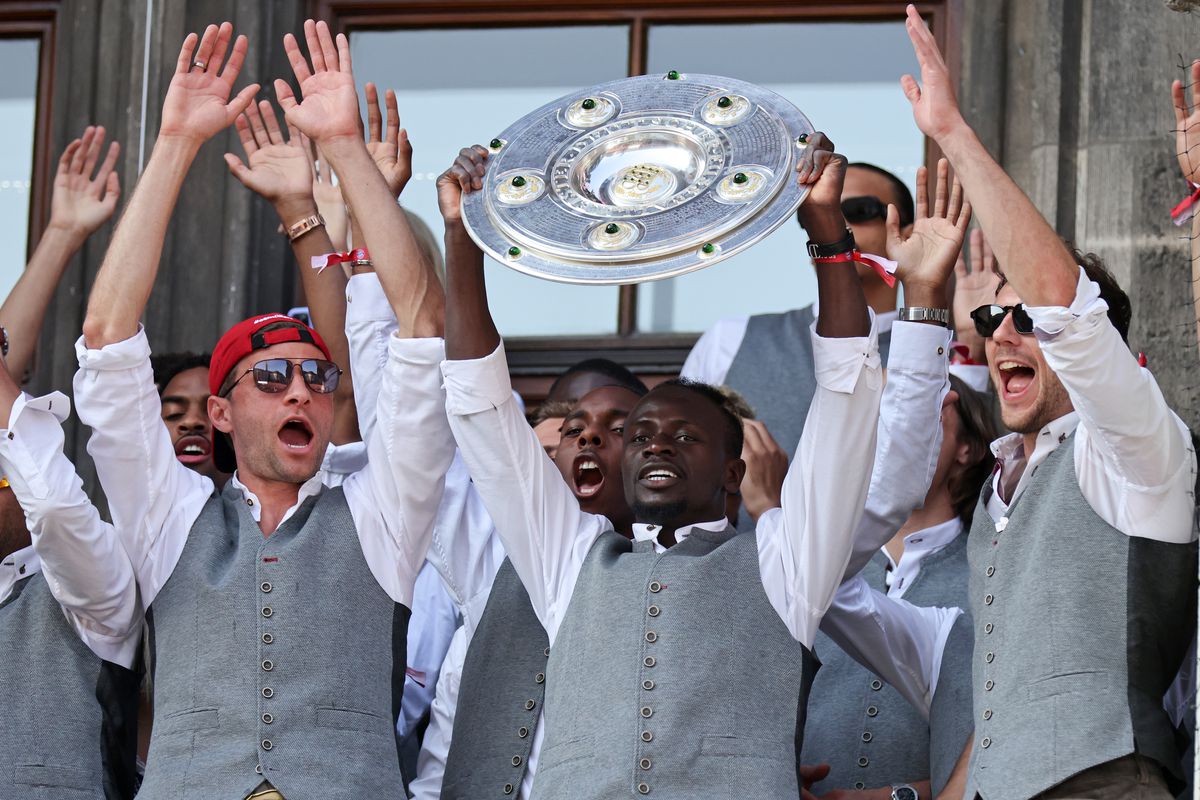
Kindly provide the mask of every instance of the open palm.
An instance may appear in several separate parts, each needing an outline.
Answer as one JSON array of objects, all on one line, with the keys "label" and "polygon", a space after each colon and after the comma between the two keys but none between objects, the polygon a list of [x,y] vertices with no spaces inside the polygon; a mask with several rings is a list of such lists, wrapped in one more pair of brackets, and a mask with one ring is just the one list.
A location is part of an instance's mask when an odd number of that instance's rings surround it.
[{"label": "open palm", "polygon": [[889,206],[887,224],[888,239],[887,244],[888,257],[897,262],[896,276],[908,287],[919,285],[943,288],[959,256],[971,215],[970,204],[964,199],[961,187],[956,178],[950,188],[948,161],[939,159],[934,204],[930,210],[927,182],[928,172],[924,167],[919,168],[917,178],[916,220],[907,238],[902,236],[899,225],[899,215],[895,206]]},{"label": "open palm", "polygon": [[1176,124],[1176,148],[1181,172],[1185,178],[1194,184],[1200,183],[1200,60],[1195,60],[1190,69],[1191,107],[1189,111],[1184,85],[1177,79],[1172,86],[1172,95]]},{"label": "open palm", "polygon": [[307,20],[304,27],[309,57],[305,57],[292,34],[285,35],[284,48],[300,88],[302,100],[297,100],[289,84],[281,80],[275,82],[277,97],[289,123],[319,144],[343,137],[359,137],[359,117],[357,93],[355,89],[348,41],[343,34],[338,34],[335,42],[326,23]]},{"label": "open palm", "polygon": [[245,57],[247,46],[246,37],[240,35],[234,43],[225,68],[221,70],[232,36],[232,25],[227,22],[220,26],[210,25],[197,45],[196,34],[189,34],[181,49],[163,106],[159,135],[203,142],[230,125],[247,106],[258,89],[257,83],[247,86],[230,102],[230,95]]}]

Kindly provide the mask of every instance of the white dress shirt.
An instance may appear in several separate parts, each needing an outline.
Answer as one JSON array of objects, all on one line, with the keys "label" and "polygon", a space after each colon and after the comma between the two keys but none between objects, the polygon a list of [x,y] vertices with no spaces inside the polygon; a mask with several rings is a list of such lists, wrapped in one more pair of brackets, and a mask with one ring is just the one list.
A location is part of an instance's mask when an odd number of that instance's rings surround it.
[{"label": "white dress shirt", "polygon": [[11,556],[0,567],[0,603],[11,594],[16,581],[40,570],[73,629],[98,657],[131,669],[136,658],[143,620],[132,566],[111,525],[103,521],[85,493],[72,463],[64,456],[62,422],[69,414],[70,402],[63,394],[56,392],[35,399],[21,393],[12,406],[7,429],[0,429],[0,466],[22,507],[34,545]]},{"label": "white dress shirt", "polygon": [[[1074,432],[1073,455],[1081,493],[1096,513],[1108,524],[1127,535],[1174,543],[1196,541],[1195,506],[1196,457],[1186,425],[1168,406],[1151,372],[1141,367],[1106,315],[1108,306],[1081,268],[1075,297],[1070,307],[1027,307],[1044,358],[1065,387],[1075,410],[1047,424],[1038,434],[1033,454],[1025,453],[1021,434],[1009,434],[991,445],[998,464],[986,510],[998,526],[1006,524],[1009,506],[1019,497],[1041,462]],[[1022,470],[1012,497],[1006,499],[1001,487],[1012,470]]]},{"label": "white dress shirt", "polygon": [[[437,800],[441,797],[446,761],[450,746],[462,672],[470,640],[469,632],[465,626],[460,626],[453,636],[441,668],[441,675],[430,711],[430,721],[425,733],[417,765],[417,778],[409,784],[409,790],[415,800]],[[534,769],[533,759],[537,748],[532,751],[527,773]],[[528,789],[523,782],[521,797],[526,797]]]},{"label": "white dress shirt", "polygon": [[[185,467],[176,459],[168,432],[160,417],[161,405],[152,379],[146,335],[140,328],[132,338],[89,350],[81,338],[76,346],[80,367],[74,383],[79,417],[94,430],[88,447],[108,499],[115,527],[132,560],[143,602],[148,607],[175,568],[192,526],[214,490],[211,480]],[[375,579],[393,601],[411,607],[413,584],[422,565],[442,492],[443,477],[453,453],[453,443],[446,425],[437,363],[445,354],[441,339],[402,339],[391,337],[379,392],[377,424],[366,441],[367,464],[344,480],[343,488],[364,555]],[[306,497],[324,490],[320,473],[301,486],[296,504],[282,517],[285,522]],[[257,520],[259,500],[245,490],[235,474],[231,480]]]},{"label": "white dress shirt", "polygon": [[942,550],[956,539],[964,530],[962,519],[955,517],[949,520],[909,534],[905,536],[903,550],[899,562],[894,560],[885,547],[880,549],[888,559],[891,568],[886,574],[885,579],[888,597],[901,598],[916,579],[920,571],[922,561]]}]

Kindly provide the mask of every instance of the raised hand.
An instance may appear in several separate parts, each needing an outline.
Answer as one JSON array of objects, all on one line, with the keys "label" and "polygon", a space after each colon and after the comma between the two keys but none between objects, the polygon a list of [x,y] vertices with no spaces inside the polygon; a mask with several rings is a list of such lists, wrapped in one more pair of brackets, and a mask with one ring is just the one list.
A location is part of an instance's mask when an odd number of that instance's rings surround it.
[{"label": "raised hand", "polygon": [[452,164],[438,179],[436,183],[440,210],[445,221],[448,224],[461,222],[461,201],[462,195],[482,188],[488,152],[481,144],[462,149]]},{"label": "raised hand", "polygon": [[767,510],[781,506],[782,488],[789,464],[787,455],[772,437],[765,425],[760,420],[744,419],[743,423],[744,441],[741,457],[746,462],[746,471],[740,486],[742,505],[755,522]]},{"label": "raised hand", "polygon": [[955,285],[953,311],[956,327],[969,327],[973,330],[970,314],[976,308],[993,302],[1001,279],[995,257],[981,230],[977,228],[971,231],[969,239],[969,266],[960,258],[955,267]]},{"label": "raised hand", "polygon": [[946,159],[938,159],[934,206],[930,210],[927,169],[923,166],[918,169],[915,221],[906,239],[901,232],[899,213],[894,205],[889,204],[886,224],[888,257],[897,262],[896,276],[903,282],[907,295],[916,287],[942,292],[959,256],[971,217],[970,203],[965,200],[958,179],[949,180],[949,165]]},{"label": "raised hand", "polygon": [[841,197],[847,161],[845,157],[834,152],[834,145],[823,132],[815,132],[809,137],[808,145],[797,166],[797,179],[800,184],[810,186],[809,193],[800,208],[799,214],[802,225],[814,241],[824,244],[839,241],[845,234],[846,226],[841,209]]},{"label": "raised hand", "polygon": [[908,73],[901,78],[901,86],[912,107],[914,119],[918,127],[925,135],[937,140],[964,124],[948,69],[931,32],[918,13],[914,5],[908,4],[906,11],[906,28],[913,46],[921,71],[921,85]]},{"label": "raised hand", "polygon": [[307,137],[300,134],[305,147],[305,151],[311,161],[314,178],[312,194],[317,206],[318,212],[325,221],[325,226],[334,250],[343,251],[347,249],[347,232],[349,227],[348,212],[340,187],[335,181],[335,176],[329,162]]},{"label": "raised hand", "polygon": [[305,20],[304,29],[309,58],[305,58],[294,36],[289,33],[284,38],[284,48],[298,83],[303,101],[298,101],[290,85],[278,78],[274,84],[276,95],[288,121],[320,146],[344,137],[359,140],[359,115],[348,39],[339,32],[335,42],[325,21],[317,22]]},{"label": "raised hand", "polygon": [[[248,107],[259,88],[258,83],[247,86],[230,101],[230,95],[244,61],[248,45],[246,36],[238,36],[229,53],[233,29],[231,23],[225,22],[218,26],[210,24],[199,40],[195,33],[188,34],[183,43],[163,107],[159,136],[184,140],[199,145],[230,125]],[[227,52],[230,57],[221,70]]]},{"label": "raised hand", "polygon": [[1192,63],[1190,70],[1191,96],[1191,108],[1189,109],[1183,84],[1179,79],[1175,80],[1172,85],[1172,97],[1176,124],[1175,128],[1177,157],[1184,178],[1194,184],[1200,183],[1200,58]]},{"label": "raised hand", "polygon": [[115,166],[120,150],[119,144],[115,141],[110,144],[103,162],[93,177],[105,139],[105,128],[88,126],[81,138],[70,143],[60,159],[54,181],[49,226],[59,230],[82,242],[110,218],[114,212],[120,193],[120,182]]},{"label": "raised hand", "polygon": [[386,124],[386,134],[383,133],[384,124],[380,107],[377,89],[374,83],[368,82],[365,87],[366,93],[368,122],[367,131],[367,148],[394,196],[398,198],[412,175],[412,146],[404,129],[400,128],[397,102],[395,92],[389,88],[385,94],[387,115]]},{"label": "raised hand", "polygon": [[292,126],[286,138],[278,123],[274,108],[265,100],[256,105],[252,105],[236,119],[236,128],[246,156],[246,164],[234,154],[225,153],[225,160],[232,174],[248,188],[276,205],[291,201],[312,201],[314,176],[311,159],[305,150],[300,133]]}]

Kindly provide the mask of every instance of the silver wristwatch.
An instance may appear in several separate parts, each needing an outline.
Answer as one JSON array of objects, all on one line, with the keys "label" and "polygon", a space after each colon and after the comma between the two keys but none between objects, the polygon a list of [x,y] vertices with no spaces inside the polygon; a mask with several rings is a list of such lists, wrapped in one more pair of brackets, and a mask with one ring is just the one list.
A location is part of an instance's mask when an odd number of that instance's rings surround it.
[{"label": "silver wristwatch", "polygon": [[928,321],[936,322],[946,326],[949,324],[949,313],[947,309],[943,308],[909,307],[901,307],[898,312],[898,319],[901,321],[911,321],[915,322]]},{"label": "silver wristwatch", "polygon": [[911,785],[903,784],[893,785],[891,795],[892,800],[919,800],[919,793]]}]

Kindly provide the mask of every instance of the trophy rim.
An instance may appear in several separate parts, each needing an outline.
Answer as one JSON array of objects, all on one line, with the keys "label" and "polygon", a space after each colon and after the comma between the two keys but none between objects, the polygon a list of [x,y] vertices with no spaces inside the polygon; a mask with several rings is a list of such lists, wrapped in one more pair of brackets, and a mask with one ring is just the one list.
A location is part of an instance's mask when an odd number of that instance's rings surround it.
[{"label": "trophy rim", "polygon": [[[463,194],[461,203],[462,219],[467,232],[481,249],[502,265],[526,275],[572,285],[620,285],[649,282],[681,276],[719,263],[762,241],[796,213],[811,187],[799,185],[795,177],[798,158],[807,146],[802,140],[816,130],[808,119],[793,103],[772,90],[734,78],[698,73],[676,73],[674,78],[656,74],[627,77],[581,89],[557,98],[522,116],[495,137],[505,148],[518,140],[523,131],[553,111],[561,118],[563,111],[585,98],[603,97],[615,102],[615,108],[605,121],[577,129],[577,136],[563,138],[546,157],[549,166],[574,143],[623,118],[622,91],[648,81],[667,80],[696,83],[710,87],[713,94],[737,95],[768,111],[786,135],[786,159],[774,188],[750,213],[726,215],[713,220],[717,227],[707,241],[686,241],[678,246],[662,245],[634,258],[622,258],[623,253],[587,252],[587,258],[570,258],[568,243],[530,241],[510,224],[503,231],[488,190],[496,184],[497,170],[504,175],[513,170],[494,167],[499,159],[489,158],[483,189]],[[691,120],[690,126],[706,127],[676,111],[635,112]],[[710,181],[703,190],[674,205],[680,208],[704,192],[716,192],[716,185]],[[604,224],[608,218],[577,212],[579,219]],[[711,125],[711,129],[724,136],[722,127]],[[566,131],[575,127],[559,118]],[[754,166],[773,171],[769,165],[750,164]],[[542,195],[552,192],[549,186],[541,188]],[[510,255],[510,248],[517,248],[517,256]]]}]

